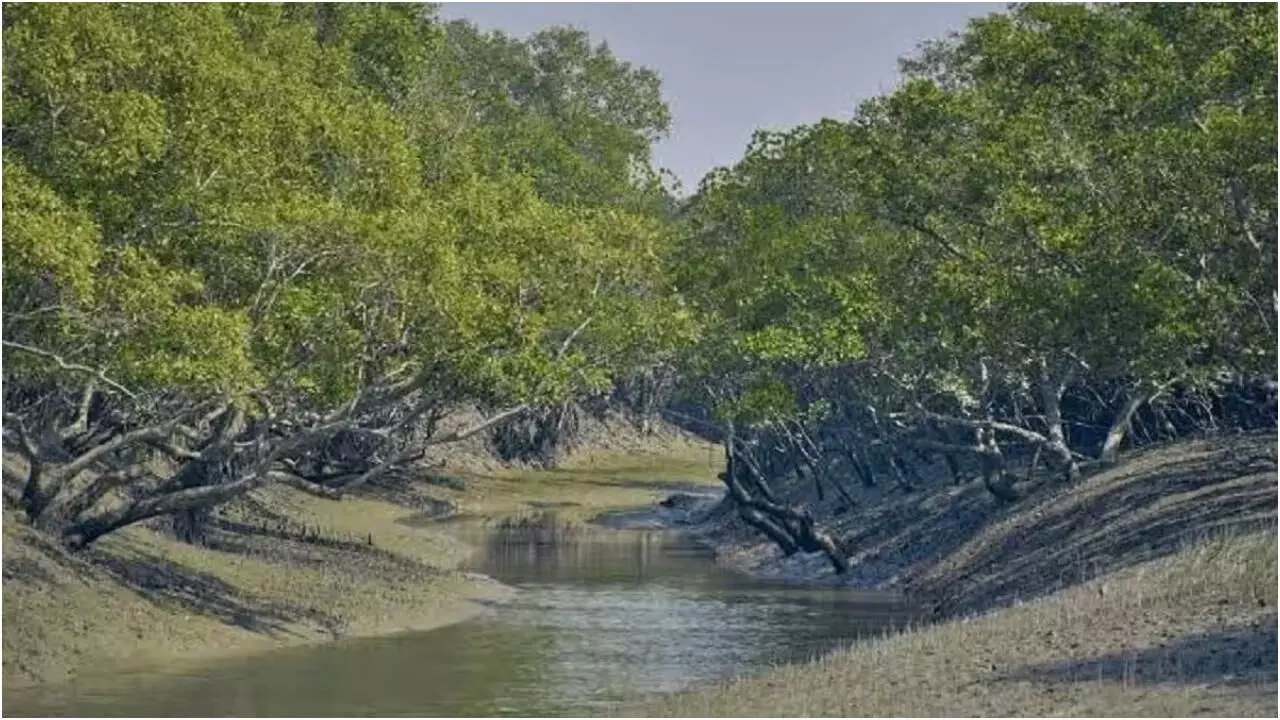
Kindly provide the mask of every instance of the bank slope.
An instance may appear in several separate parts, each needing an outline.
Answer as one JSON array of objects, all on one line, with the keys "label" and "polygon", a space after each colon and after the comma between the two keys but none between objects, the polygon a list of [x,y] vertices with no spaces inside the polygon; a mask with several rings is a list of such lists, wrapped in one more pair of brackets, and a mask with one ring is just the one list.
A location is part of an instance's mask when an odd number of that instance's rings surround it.
[{"label": "bank slope", "polygon": [[1051,596],[972,619],[963,619],[883,639],[872,639],[810,663],[784,667],[761,676],[736,679],[713,687],[661,698],[626,713],[653,716],[930,716],[1176,716],[1274,717],[1276,713],[1276,542],[1271,532],[1209,542],[1060,592]]},{"label": "bank slope", "polygon": [[500,462],[480,443],[467,444],[448,455],[445,467],[372,483],[341,502],[323,499],[283,486],[271,486],[217,510],[203,546],[186,545],[160,529],[164,521],[130,527],[106,537],[86,551],[72,554],[22,521],[11,502],[26,468],[15,457],[5,456],[6,504],[3,519],[3,666],[5,688],[69,681],[87,675],[186,663],[295,644],[430,628],[464,619],[482,606],[474,600],[501,598],[510,589],[458,569],[474,550],[444,528],[422,519],[456,513],[481,517],[533,515],[552,507],[569,520],[584,519],[607,509],[651,503],[689,481],[713,484],[719,453],[694,437],[665,425],[643,434],[617,420],[592,424],[559,469],[536,470]]},{"label": "bank slope", "polygon": [[[1272,433],[1193,441],[1141,451],[1071,487],[1046,490],[1013,506],[1000,505],[977,488],[938,487],[906,497],[886,496],[852,512],[827,516],[862,567],[847,581],[902,588],[931,603],[944,623],[883,639],[870,639],[816,661],[657,700],[628,712],[660,716],[849,715],[912,716],[1164,715],[1274,716],[1276,711],[1276,438]],[[762,574],[834,581],[815,558],[779,558],[776,549],[745,539],[729,522],[707,533],[720,544],[729,563]]]}]

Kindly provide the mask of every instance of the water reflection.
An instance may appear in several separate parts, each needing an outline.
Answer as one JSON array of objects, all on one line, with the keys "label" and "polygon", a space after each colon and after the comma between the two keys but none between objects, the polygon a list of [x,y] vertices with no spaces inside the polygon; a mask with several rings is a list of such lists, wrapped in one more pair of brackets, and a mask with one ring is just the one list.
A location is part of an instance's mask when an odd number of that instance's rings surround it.
[{"label": "water reflection", "polygon": [[648,693],[674,691],[695,682],[761,669],[778,662],[804,659],[866,632],[878,632],[906,610],[885,597],[757,584],[720,570],[703,553],[656,532],[618,532],[568,536],[551,545],[496,535],[478,526],[459,527],[487,549],[474,568],[523,590],[511,605],[461,624],[426,633],[340,642],[318,647],[289,649],[200,669],[198,674],[151,674],[81,682],[75,687],[6,694],[6,714],[61,714],[112,716],[350,716],[379,715],[528,716],[601,714],[612,704]]}]

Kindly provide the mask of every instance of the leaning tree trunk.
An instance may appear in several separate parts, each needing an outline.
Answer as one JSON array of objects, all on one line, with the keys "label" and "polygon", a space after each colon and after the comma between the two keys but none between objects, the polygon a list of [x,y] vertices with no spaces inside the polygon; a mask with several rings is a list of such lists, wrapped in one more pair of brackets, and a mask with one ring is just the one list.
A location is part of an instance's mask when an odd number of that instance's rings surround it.
[{"label": "leaning tree trunk", "polygon": [[850,565],[842,549],[828,534],[819,530],[810,512],[782,505],[776,502],[758,499],[747,493],[743,481],[744,477],[754,477],[756,487],[767,488],[767,480],[760,474],[759,469],[739,448],[732,427],[730,427],[726,443],[727,465],[723,477],[738,507],[740,517],[750,525],[765,533],[789,556],[800,550],[807,552],[823,552],[837,574],[847,573]]},{"label": "leaning tree trunk", "polygon": [[1154,393],[1148,392],[1142,389],[1135,389],[1130,392],[1123,407],[1113,420],[1099,454],[1099,460],[1110,465],[1117,461],[1120,448],[1131,429],[1134,416],[1142,406],[1154,398]]},{"label": "leaning tree trunk", "polygon": [[984,484],[987,490],[998,499],[1007,502],[1015,502],[1022,498],[1009,479],[1006,470],[1004,458],[998,444],[994,430],[987,428],[978,430],[978,445],[981,449],[980,459]]},{"label": "leaning tree trunk", "polygon": [[726,469],[720,474],[737,506],[739,515],[746,523],[768,537],[779,546],[785,556],[794,555],[799,549],[799,545],[786,528],[762,514],[754,505],[753,500],[743,484],[742,462],[736,459],[736,454],[732,449],[732,431],[730,431],[730,443],[726,445]]},{"label": "leaning tree trunk", "polygon": [[180,490],[119,505],[81,518],[63,530],[63,538],[72,549],[83,548],[103,536],[123,527],[151,518],[199,508],[212,507],[245,494],[267,483],[273,478],[265,469],[260,468],[232,482]]}]

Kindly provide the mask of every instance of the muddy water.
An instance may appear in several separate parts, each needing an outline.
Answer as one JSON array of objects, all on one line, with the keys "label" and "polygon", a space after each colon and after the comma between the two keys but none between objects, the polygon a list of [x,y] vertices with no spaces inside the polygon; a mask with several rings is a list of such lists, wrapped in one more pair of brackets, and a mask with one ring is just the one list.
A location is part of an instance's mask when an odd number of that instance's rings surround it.
[{"label": "muddy water", "polygon": [[[828,589],[804,589],[751,582],[718,569],[704,553],[659,531],[600,531],[544,543],[491,534],[473,536],[487,548],[475,569],[521,589],[515,600],[464,623],[424,633],[373,639],[348,640],[316,647],[288,649],[172,675],[147,674],[112,678],[112,682],[7,696],[5,715],[176,716],[504,716],[595,715],[609,712],[614,705],[650,693],[673,692],[694,683],[765,669],[772,664],[805,659],[864,634],[882,632],[906,619],[906,609],[890,597]],[[459,533],[484,533],[477,527],[459,526]]]}]

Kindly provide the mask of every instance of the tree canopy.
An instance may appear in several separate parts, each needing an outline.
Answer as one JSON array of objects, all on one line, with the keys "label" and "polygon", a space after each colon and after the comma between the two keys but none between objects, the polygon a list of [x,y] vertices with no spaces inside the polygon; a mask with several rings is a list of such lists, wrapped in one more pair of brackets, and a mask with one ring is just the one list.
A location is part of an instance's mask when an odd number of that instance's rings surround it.
[{"label": "tree canopy", "polygon": [[[53,428],[66,446],[98,422],[104,400],[125,417],[106,436],[161,422],[145,441],[172,434],[168,422],[194,423],[206,403],[226,414],[233,405],[267,427],[286,422],[292,433],[331,435],[343,423],[362,427],[391,411],[434,422],[458,403],[474,402],[497,412],[600,392],[686,331],[668,312],[657,269],[672,236],[661,217],[648,144],[666,128],[668,114],[652,72],[631,67],[575,30],[550,30],[522,42],[437,20],[431,9],[397,5],[39,6],[15,7],[5,14],[5,411],[34,438]],[[277,446],[241,475],[261,480],[307,443]],[[208,428],[191,427],[178,456],[202,454]],[[69,477],[48,481],[31,513],[66,490]],[[87,440],[71,454],[101,446]]]},{"label": "tree canopy", "polygon": [[[30,517],[79,544],[137,519],[200,508],[276,480],[335,495],[420,458],[432,445],[492,429],[532,411],[641,390],[648,412],[678,393],[715,410],[741,448],[783,447],[793,470],[833,479],[848,471],[871,483],[878,463],[908,483],[905,449],[978,459],[992,491],[1011,498],[1001,446],[1031,448],[1070,479],[1086,457],[1112,458],[1142,408],[1206,406],[1261,376],[1273,381],[1276,361],[1276,25],[1274,5],[1014,5],[904,59],[900,86],[861,105],[853,119],[756,134],[740,162],[711,172],[687,201],[674,198],[650,148],[672,125],[656,73],[627,63],[577,29],[551,28],[521,39],[438,18],[430,5],[54,5],[8,7],[4,26],[4,362],[6,441],[33,465],[23,502]],[[775,462],[744,448],[725,479],[759,528],[794,535],[792,545],[836,552],[804,513],[776,505],[766,484]],[[438,423],[462,405],[479,405],[490,417],[465,431],[437,432]],[[175,477],[152,477],[140,461],[150,451],[178,461]],[[355,438],[369,446],[356,463],[333,449]]]},{"label": "tree canopy", "polygon": [[[678,286],[699,310],[709,328],[696,352],[722,417],[762,429],[757,455],[780,443],[804,465],[820,459],[788,427],[831,436],[856,465],[869,448],[890,448],[889,466],[904,479],[902,453],[915,447],[982,457],[994,493],[1014,497],[1003,477],[1000,442],[1037,447],[1071,478],[1084,455],[1113,456],[1135,411],[1161,394],[1197,395],[1209,407],[1223,387],[1259,375],[1273,377],[1276,364],[1276,19],[1273,5],[1194,5],[1021,5],[980,20],[903,62],[903,82],[894,92],[864,102],[850,122],[827,120],[786,132],[758,132],[740,163],[709,174],[685,212],[686,237],[671,266]],[[1067,420],[1101,421],[1104,432],[1081,432]]]},{"label": "tree canopy", "polygon": [[865,103],[851,123],[828,121],[782,133],[759,133],[741,164],[709,175],[689,211],[690,241],[680,251],[681,286],[722,324],[736,355],[813,370],[873,360],[899,383],[925,382],[976,398],[979,362],[1009,386],[1069,376],[1161,383],[1228,372],[1260,372],[1275,367],[1275,89],[1274,10],[1263,7],[1189,6],[1027,6],[972,23],[966,32],[904,63],[905,79],[898,91]]}]

